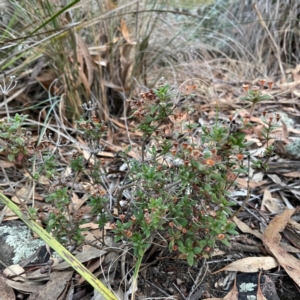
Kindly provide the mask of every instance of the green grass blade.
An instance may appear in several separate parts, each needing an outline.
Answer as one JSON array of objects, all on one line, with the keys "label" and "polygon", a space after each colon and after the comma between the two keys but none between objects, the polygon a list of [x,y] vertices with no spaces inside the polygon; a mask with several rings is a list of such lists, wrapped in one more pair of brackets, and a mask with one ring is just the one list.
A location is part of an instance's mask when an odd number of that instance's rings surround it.
[{"label": "green grass blade", "polygon": [[75,0],[60,10],[52,16],[37,28],[32,32],[30,33],[32,34],[36,33],[38,31],[56,18],[60,15],[65,11],[67,10],[80,1],[81,0]]}]

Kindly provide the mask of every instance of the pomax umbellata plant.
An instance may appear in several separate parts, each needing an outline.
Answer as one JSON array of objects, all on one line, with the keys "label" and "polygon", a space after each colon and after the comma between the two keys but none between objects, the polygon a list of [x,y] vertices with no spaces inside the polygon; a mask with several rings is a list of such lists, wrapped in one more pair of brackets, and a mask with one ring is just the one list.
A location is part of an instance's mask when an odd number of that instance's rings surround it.
[{"label": "pomax umbellata plant", "polygon": [[[186,104],[197,86],[192,85],[179,89],[172,88],[169,84],[163,84],[156,89],[150,90],[129,101],[131,112],[130,121],[142,135],[140,146],[127,147],[119,156],[127,166],[126,175],[112,194],[106,180],[109,173],[103,161],[97,158],[97,152],[102,149],[101,142],[107,131],[106,124],[94,116],[90,105],[82,108],[89,112],[77,124],[90,149],[90,155],[88,159],[78,152],[70,161],[69,181],[74,182],[75,178],[92,178],[85,186],[92,215],[97,217],[99,227],[103,228],[109,221],[116,241],[122,241],[132,246],[134,255],[141,259],[146,250],[154,243],[176,255],[180,253],[186,255],[188,263],[192,265],[200,258],[210,256],[219,243],[229,246],[230,236],[236,234],[235,225],[231,220],[232,208],[237,203],[229,201],[229,195],[236,187],[235,181],[239,175],[249,173],[249,161],[257,169],[267,168],[267,159],[272,154],[273,146],[269,146],[260,159],[252,160],[248,150],[250,143],[245,140],[245,131],[251,124],[251,116],[245,116],[239,124],[231,115],[225,122],[216,118],[214,124],[201,126],[192,119],[191,108],[175,100],[181,98]],[[54,207],[43,221],[49,231],[63,243],[74,245],[83,243],[84,239],[80,225],[84,222],[78,212],[72,210],[72,193],[73,185],[68,184],[68,180],[59,180],[58,164],[53,162],[54,156],[47,155],[42,170],[32,179],[37,180],[44,174],[49,180],[51,186],[46,201]],[[262,132],[267,142],[271,139],[271,133],[281,116],[263,113],[262,119],[266,125]],[[244,87],[246,94],[242,99],[251,103],[251,108],[268,97],[262,89],[258,91]],[[16,124],[16,132],[10,134],[15,137],[17,133],[24,139],[24,131],[21,124],[24,117],[17,116],[9,121]],[[135,149],[140,155],[140,159],[135,159],[127,154]],[[20,151],[28,156],[33,154],[23,149],[15,152],[17,156]],[[121,204],[126,188],[126,202]],[[3,122],[1,134],[3,135],[6,127]],[[8,145],[13,142],[7,137]],[[106,246],[103,239],[102,246]]]}]

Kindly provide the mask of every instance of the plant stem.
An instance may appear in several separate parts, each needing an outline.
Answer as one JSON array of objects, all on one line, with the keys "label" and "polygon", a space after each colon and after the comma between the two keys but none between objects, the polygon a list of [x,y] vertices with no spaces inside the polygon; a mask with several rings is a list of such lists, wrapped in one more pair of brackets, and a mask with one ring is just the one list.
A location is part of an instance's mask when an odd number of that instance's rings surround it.
[{"label": "plant stem", "polygon": [[131,300],[135,300],[135,291],[137,287],[137,283],[138,275],[140,269],[141,263],[143,256],[144,255],[138,255],[138,259],[135,267],[133,278],[132,289],[132,293]]}]

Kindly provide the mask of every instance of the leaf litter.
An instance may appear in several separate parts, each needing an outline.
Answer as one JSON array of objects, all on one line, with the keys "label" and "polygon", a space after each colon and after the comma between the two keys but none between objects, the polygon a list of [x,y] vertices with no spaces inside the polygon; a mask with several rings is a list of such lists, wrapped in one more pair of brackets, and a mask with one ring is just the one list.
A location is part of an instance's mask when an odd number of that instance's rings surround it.
[{"label": "leaf litter", "polygon": [[[277,267],[279,263],[294,280],[299,285],[299,272],[293,267],[300,263],[296,258],[283,251],[295,253],[299,253],[299,249],[279,240],[274,241],[275,234],[283,229],[278,222],[269,224],[266,229],[265,233],[261,232],[256,225],[252,228],[235,216],[234,221],[240,230],[244,233],[252,235],[256,238],[262,240],[265,246],[274,257],[267,256],[255,257],[248,257],[236,260],[218,271],[212,273],[212,275],[222,271],[255,272],[259,272],[261,268],[266,271]],[[295,195],[299,194],[297,186],[293,186],[287,181],[280,177],[281,173],[275,174],[277,170],[281,171],[280,165],[276,165],[276,159],[271,161],[272,173],[267,173],[272,182],[268,181],[262,172],[257,182],[251,182],[251,187],[258,192],[261,187],[269,184],[270,188],[260,189],[263,194],[262,198],[262,202],[257,210],[263,217],[259,217],[262,221],[264,217],[267,221],[272,218],[271,214],[276,214],[281,213],[285,205],[292,206],[287,198],[290,198],[289,192]],[[79,260],[88,263],[91,271],[96,272],[103,267],[105,253],[98,252],[97,256],[93,259],[93,255],[89,252],[87,246],[84,252],[80,252],[87,257],[82,259],[78,253]],[[114,144],[113,136],[111,136],[109,145],[107,145],[106,152],[99,153],[100,156],[114,160],[114,154],[123,149],[122,146]],[[79,197],[77,193],[73,193],[73,198],[74,206],[77,210],[85,206],[86,197]],[[235,288],[223,298],[214,298],[217,299],[237,299],[238,293]],[[248,184],[248,179],[244,177],[238,179],[241,191],[244,191]],[[70,268],[64,262],[52,267],[52,272]],[[183,287],[188,278],[176,276],[176,284]],[[23,198],[28,197],[29,188],[25,187],[19,191],[19,195]],[[135,150],[131,150],[128,154],[136,159],[140,159],[140,154]],[[91,222],[86,224],[81,228],[87,228],[97,230],[97,225]],[[299,224],[288,217],[283,223],[293,224],[296,229]],[[225,258],[228,254],[225,248],[216,254]],[[87,236],[87,240],[92,241],[94,236],[91,231]],[[126,129],[117,122],[115,123],[121,131]],[[285,172],[289,169],[289,163],[285,162],[286,167]],[[31,291],[37,288],[37,284],[33,284]],[[165,268],[163,263],[161,263],[159,269]],[[162,273],[169,277],[171,273]],[[179,256],[180,259],[187,259],[183,256]],[[24,282],[24,290],[31,290],[26,288]],[[41,295],[36,290],[35,295]],[[57,277],[53,276],[52,280],[56,280]],[[4,165],[4,167],[10,167],[10,165]],[[278,199],[286,199],[282,202]],[[82,278],[78,282],[83,283]],[[8,281],[13,287],[12,281]],[[263,299],[263,295],[257,295]],[[273,220],[279,221],[275,217]],[[87,152],[86,157],[90,156]],[[245,236],[244,241],[248,240]],[[152,268],[150,267],[151,272],[153,272]],[[136,136],[135,132],[132,136]],[[251,201],[255,201],[254,197]],[[101,235],[100,231],[97,235]],[[49,275],[46,279],[50,279]],[[105,231],[104,235],[108,234]],[[107,228],[109,231],[109,224]],[[118,257],[114,255],[115,259]],[[67,284],[68,280],[64,282]]]}]

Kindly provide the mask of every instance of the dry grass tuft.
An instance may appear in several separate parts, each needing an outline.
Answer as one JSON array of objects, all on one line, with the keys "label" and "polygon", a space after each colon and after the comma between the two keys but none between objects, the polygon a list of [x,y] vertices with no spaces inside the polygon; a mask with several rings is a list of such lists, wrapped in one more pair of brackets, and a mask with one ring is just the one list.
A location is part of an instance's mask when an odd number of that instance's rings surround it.
[{"label": "dry grass tuft", "polygon": [[252,5],[252,1],[245,2],[222,0],[198,2],[213,3],[209,5],[198,5],[194,8],[171,1],[159,0],[130,1],[126,0],[113,1],[77,0],[69,1],[67,6],[63,6],[63,0],[49,0],[35,3],[25,0],[21,5],[17,2],[5,3],[6,11],[10,12],[10,18],[2,17],[0,27],[0,69],[7,75],[16,75],[18,80],[18,88],[8,95],[7,101],[12,112],[21,110],[31,114],[32,118],[46,120],[48,110],[56,109],[61,119],[65,122],[73,120],[82,114],[81,105],[90,101],[98,104],[98,116],[107,122],[111,115],[125,116],[126,112],[126,99],[131,97],[152,87],[163,77],[173,85],[178,86],[189,78],[197,78],[208,88],[220,81],[241,82],[246,79],[259,77],[285,79],[284,70],[292,65],[299,63],[297,42],[299,33],[296,29],[300,6],[296,0],[285,3],[281,1],[258,1],[256,9]]}]

